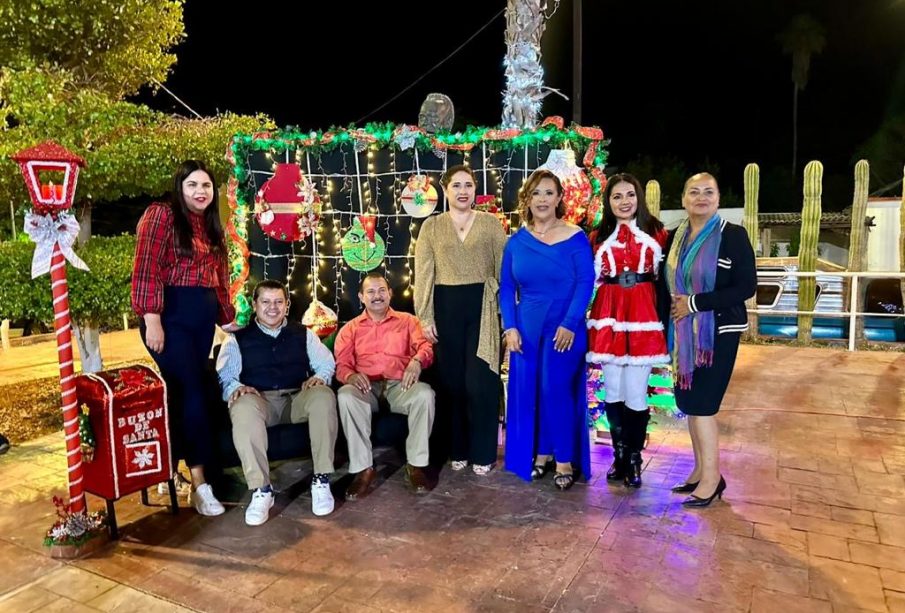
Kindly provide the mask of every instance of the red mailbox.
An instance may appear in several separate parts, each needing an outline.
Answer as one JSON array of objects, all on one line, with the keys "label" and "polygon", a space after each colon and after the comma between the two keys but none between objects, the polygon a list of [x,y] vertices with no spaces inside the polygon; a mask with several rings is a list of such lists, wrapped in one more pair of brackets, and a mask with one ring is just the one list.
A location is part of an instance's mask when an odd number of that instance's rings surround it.
[{"label": "red mailbox", "polygon": [[[170,481],[174,472],[169,439],[169,420],[165,383],[157,373],[148,367],[137,365],[124,368],[77,376],[76,383],[78,401],[88,407],[90,421],[96,443],[92,461],[83,463],[84,490],[106,499],[112,527],[116,525],[111,501],[164,482]],[[143,491],[143,503],[148,499]]]}]

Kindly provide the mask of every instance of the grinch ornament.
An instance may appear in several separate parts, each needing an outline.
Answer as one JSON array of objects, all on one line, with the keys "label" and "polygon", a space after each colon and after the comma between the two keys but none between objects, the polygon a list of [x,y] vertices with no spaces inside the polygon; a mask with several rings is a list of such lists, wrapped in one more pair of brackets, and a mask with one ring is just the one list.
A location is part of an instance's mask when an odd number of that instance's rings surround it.
[{"label": "grinch ornament", "polygon": [[438,200],[438,196],[436,188],[431,183],[429,177],[418,174],[410,177],[405,188],[403,189],[400,200],[406,213],[414,218],[422,218],[427,217],[435,210]]},{"label": "grinch ornament", "polygon": [[298,164],[292,163],[277,164],[274,176],[265,183],[255,196],[255,216],[259,225],[264,233],[274,239],[286,242],[292,242],[302,240],[310,236],[318,224],[321,207],[321,201],[315,186],[303,174]]},{"label": "grinch ornament", "polygon": [[341,247],[344,260],[352,269],[361,272],[367,272],[379,266],[385,257],[385,243],[382,237],[376,233],[376,218],[371,215],[361,215],[356,217],[351,228],[346,233],[341,240]]}]

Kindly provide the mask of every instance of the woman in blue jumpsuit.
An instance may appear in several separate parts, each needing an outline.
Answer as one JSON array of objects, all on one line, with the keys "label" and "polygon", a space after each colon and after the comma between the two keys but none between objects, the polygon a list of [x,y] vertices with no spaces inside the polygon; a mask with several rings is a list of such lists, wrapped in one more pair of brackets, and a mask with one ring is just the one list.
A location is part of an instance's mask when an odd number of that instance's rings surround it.
[{"label": "woman in blue jumpsuit", "polygon": [[500,300],[507,347],[510,351],[505,460],[506,468],[527,480],[543,478],[552,460],[556,465],[555,486],[563,491],[572,486],[576,468],[585,479],[590,476],[589,442],[587,411],[585,357],[587,346],[585,314],[593,289],[594,275],[591,250],[588,240],[578,227],[563,221],[562,186],[554,174],[540,169],[531,175],[523,188],[520,206],[523,220],[528,223],[510,238],[504,252],[501,275]]}]

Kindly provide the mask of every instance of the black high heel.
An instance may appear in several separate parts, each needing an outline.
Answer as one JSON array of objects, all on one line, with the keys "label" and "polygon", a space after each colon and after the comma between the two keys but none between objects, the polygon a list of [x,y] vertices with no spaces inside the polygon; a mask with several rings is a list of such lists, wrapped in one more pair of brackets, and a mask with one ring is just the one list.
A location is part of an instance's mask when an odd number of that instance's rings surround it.
[{"label": "black high heel", "polygon": [[554,465],[554,461],[550,460],[543,464],[535,464],[531,472],[531,480],[534,481],[543,479],[546,475],[549,472],[553,469]]},{"label": "black high heel", "polygon": [[682,505],[688,507],[706,507],[710,505],[716,497],[721,499],[723,493],[726,488],[726,480],[721,476],[720,481],[713,494],[708,498],[701,498],[692,494],[682,502]]},{"label": "black high heel", "polygon": [[574,474],[570,473],[564,473],[556,472],[554,478],[554,485],[561,491],[566,491],[574,485]]},{"label": "black high heel", "polygon": [[693,482],[684,482],[676,485],[671,488],[672,493],[690,493],[694,491],[698,485],[699,481]]}]

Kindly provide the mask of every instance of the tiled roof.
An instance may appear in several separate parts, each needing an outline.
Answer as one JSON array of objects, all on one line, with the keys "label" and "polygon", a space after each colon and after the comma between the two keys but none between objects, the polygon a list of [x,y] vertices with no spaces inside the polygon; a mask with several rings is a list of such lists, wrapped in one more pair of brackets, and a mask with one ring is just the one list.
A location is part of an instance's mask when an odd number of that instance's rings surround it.
[{"label": "tiled roof", "polygon": [[[802,215],[798,212],[791,212],[787,213],[758,213],[758,224],[761,226],[797,226],[802,224]],[[826,212],[821,215],[820,224],[823,227],[850,227],[851,223],[851,214],[849,210],[842,212]],[[865,224],[870,225],[872,217],[865,217]]]}]

